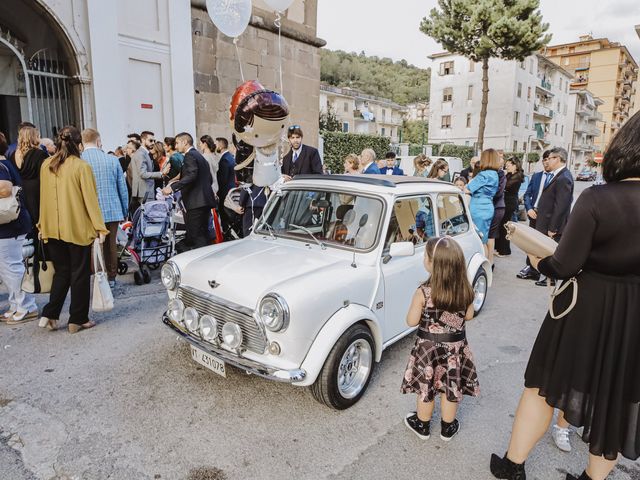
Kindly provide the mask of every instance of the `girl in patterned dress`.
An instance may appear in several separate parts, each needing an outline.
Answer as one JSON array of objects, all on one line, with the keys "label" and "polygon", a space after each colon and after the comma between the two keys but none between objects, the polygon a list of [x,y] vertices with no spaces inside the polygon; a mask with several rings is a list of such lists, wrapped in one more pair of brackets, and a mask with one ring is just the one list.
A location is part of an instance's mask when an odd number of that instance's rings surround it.
[{"label": "girl in patterned dress", "polygon": [[456,241],[449,237],[430,238],[426,245],[424,263],[426,270],[431,274],[430,279],[419,287],[415,293],[407,317],[407,325],[418,326],[418,337],[409,359],[401,389],[403,393],[417,393],[417,410],[408,414],[404,422],[419,438],[427,440],[430,436],[430,423],[434,408],[436,393],[441,395],[441,439],[448,442],[458,433],[460,426],[456,416],[457,407],[463,395],[478,396],[479,388],[476,370],[465,334],[465,322],[474,316],[474,292],[467,278],[466,265],[463,253]]}]

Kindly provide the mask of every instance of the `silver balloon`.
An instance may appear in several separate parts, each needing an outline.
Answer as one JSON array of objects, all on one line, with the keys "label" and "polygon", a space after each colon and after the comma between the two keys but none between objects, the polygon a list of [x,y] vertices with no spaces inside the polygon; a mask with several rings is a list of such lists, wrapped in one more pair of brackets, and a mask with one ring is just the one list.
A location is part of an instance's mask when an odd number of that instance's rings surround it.
[{"label": "silver balloon", "polygon": [[293,3],[294,0],[265,0],[265,3],[275,10],[276,11],[281,13],[288,9]]},{"label": "silver balloon", "polygon": [[207,11],[211,19],[218,29],[227,36],[235,38],[239,36],[244,32],[248,25],[250,20],[252,8],[252,4],[251,0],[206,0]]}]

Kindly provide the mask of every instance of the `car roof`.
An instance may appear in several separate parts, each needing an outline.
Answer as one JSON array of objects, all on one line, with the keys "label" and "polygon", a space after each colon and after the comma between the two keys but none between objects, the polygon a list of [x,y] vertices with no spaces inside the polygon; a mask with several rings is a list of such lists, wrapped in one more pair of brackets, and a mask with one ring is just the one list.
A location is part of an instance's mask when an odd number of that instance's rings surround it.
[{"label": "car roof", "polygon": [[402,193],[407,193],[413,191],[424,191],[424,186],[433,191],[450,191],[459,192],[459,189],[449,182],[421,177],[393,175],[369,174],[355,174],[351,175],[335,174],[330,175],[298,175],[290,182],[285,185],[294,187],[298,184],[320,183],[335,182],[336,187],[345,187],[349,184],[349,188],[353,188],[359,191],[374,192],[389,194]]}]

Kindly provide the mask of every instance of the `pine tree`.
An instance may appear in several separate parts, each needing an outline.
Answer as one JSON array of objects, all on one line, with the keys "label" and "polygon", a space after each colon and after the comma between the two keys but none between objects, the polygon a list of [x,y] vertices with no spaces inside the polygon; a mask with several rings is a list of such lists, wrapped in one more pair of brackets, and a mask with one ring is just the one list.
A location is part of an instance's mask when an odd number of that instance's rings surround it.
[{"label": "pine tree", "polygon": [[550,42],[552,36],[545,33],[550,25],[542,22],[542,16],[539,10],[539,0],[438,0],[440,10],[436,8],[431,10],[429,17],[422,20],[419,30],[435,39],[449,52],[462,55],[475,62],[482,62],[482,98],[477,147],[482,151],[488,103],[489,88],[488,83],[488,67],[490,58],[521,61]]}]

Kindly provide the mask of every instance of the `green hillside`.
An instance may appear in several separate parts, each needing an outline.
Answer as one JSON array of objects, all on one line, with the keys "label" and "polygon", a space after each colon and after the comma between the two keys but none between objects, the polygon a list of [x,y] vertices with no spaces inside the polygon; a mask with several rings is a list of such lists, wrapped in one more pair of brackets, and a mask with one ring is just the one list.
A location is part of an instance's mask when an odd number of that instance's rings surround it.
[{"label": "green hillside", "polygon": [[374,56],[366,56],[363,51],[359,54],[321,49],[321,81],[337,87],[349,87],[360,90],[365,93],[390,99],[400,104],[405,104],[417,101],[429,101],[430,69],[422,69],[409,64],[404,60],[395,62],[389,58],[381,58]]}]

